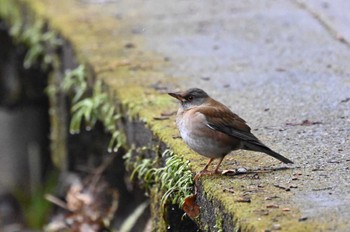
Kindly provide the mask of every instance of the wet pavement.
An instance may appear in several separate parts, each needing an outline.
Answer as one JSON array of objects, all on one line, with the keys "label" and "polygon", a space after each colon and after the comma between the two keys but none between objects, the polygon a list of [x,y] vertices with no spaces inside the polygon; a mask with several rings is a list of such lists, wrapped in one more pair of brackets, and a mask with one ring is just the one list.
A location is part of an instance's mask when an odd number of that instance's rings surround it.
[{"label": "wet pavement", "polygon": [[[293,179],[287,183],[294,185],[290,202],[299,208],[303,218],[311,218],[328,223],[335,230],[341,230],[339,224],[349,226],[350,210],[350,61],[350,47],[348,41],[350,37],[350,17],[347,11],[349,3],[345,1],[322,2],[318,1],[285,1],[279,0],[259,1],[210,1],[119,1],[118,16],[131,27],[125,33],[142,38],[143,42],[142,50],[155,52],[169,61],[166,71],[166,78],[162,82],[165,86],[170,78],[177,88],[182,89],[190,87],[204,88],[209,94],[228,105],[232,110],[247,120],[256,135],[275,150],[295,161]],[[267,182],[273,182],[277,179],[273,175],[265,178]]]}]

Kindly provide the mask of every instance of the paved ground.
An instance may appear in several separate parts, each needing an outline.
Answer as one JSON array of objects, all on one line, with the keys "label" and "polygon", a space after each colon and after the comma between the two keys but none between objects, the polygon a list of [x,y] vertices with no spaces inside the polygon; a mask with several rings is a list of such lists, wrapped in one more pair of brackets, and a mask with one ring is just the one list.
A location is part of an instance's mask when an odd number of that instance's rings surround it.
[{"label": "paved ground", "polygon": [[155,51],[168,59],[170,64],[166,71],[168,76],[175,80],[176,87],[183,89],[190,86],[203,88],[214,97],[224,102],[232,109],[248,121],[252,128],[256,128],[255,134],[273,148],[295,161],[300,176],[296,180],[291,182],[295,188],[290,200],[300,208],[304,217],[328,220],[330,224],[349,223],[350,213],[350,68],[350,47],[348,41],[350,37],[350,29],[349,2],[342,0],[327,2],[315,1],[288,1],[278,0],[256,1],[212,1],[126,1],[120,1],[117,13],[121,20],[130,25],[130,31],[121,32],[142,37],[146,45],[143,49]]},{"label": "paved ground", "polygon": [[[83,60],[87,60],[95,68],[119,58],[122,53],[126,58],[125,63],[115,63],[124,67],[135,61],[146,65],[132,66],[127,72],[103,73],[99,76],[111,76],[108,83],[124,84],[117,75],[132,75],[125,86],[140,83],[149,91],[149,83],[144,82],[145,78],[170,89],[194,87],[203,88],[214,97],[225,103],[234,111],[247,120],[256,135],[273,149],[296,162],[293,169],[261,175],[261,180],[246,180],[244,188],[254,194],[251,205],[235,204],[235,216],[243,223],[257,225],[257,220],[264,220],[263,216],[257,216],[254,207],[268,208],[273,215],[273,209],[267,207],[264,198],[274,187],[290,190],[281,197],[280,203],[291,208],[296,207],[301,214],[294,217],[290,224],[298,223],[297,217],[316,224],[327,224],[330,231],[346,231],[350,226],[350,143],[350,69],[349,62],[350,52],[349,5],[345,0],[322,2],[314,0],[302,1],[285,0],[245,1],[199,1],[89,0],[74,1],[32,0],[39,10],[74,46]],[[239,156],[229,156],[222,167],[231,169],[236,159],[236,165],[249,168],[266,167],[280,167],[278,162],[263,155],[240,151]],[[202,180],[204,184],[209,181],[220,183],[219,188],[227,189],[244,180],[231,178],[220,177]],[[211,188],[214,198],[230,194]],[[279,223],[280,215],[287,214],[280,207],[278,216],[271,221]],[[240,217],[248,210],[253,219]],[[267,228],[272,230],[281,228],[270,223]],[[282,229],[288,229],[288,222],[282,224]],[[155,56],[163,58],[157,64]],[[197,163],[203,161],[190,160]],[[289,215],[294,214],[292,209]]]}]

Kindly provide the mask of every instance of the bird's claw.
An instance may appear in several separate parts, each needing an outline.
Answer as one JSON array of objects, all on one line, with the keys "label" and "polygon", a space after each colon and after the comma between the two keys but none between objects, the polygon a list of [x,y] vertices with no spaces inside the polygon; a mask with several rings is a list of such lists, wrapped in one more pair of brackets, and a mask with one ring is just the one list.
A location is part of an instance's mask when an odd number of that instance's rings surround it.
[{"label": "bird's claw", "polygon": [[203,170],[197,173],[196,174],[194,178],[195,181],[197,181],[200,177],[204,175],[208,175],[212,173],[213,172],[211,172],[207,170]]},{"label": "bird's claw", "polygon": [[217,170],[213,171],[203,170],[199,172],[195,175],[194,180],[196,181],[202,176],[206,175],[210,175],[221,174],[221,172]]}]

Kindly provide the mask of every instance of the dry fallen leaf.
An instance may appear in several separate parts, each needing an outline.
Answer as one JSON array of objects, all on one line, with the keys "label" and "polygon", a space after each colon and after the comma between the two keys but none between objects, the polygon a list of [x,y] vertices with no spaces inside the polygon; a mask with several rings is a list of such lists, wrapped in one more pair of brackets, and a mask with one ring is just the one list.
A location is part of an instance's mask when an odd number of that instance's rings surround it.
[{"label": "dry fallen leaf", "polygon": [[193,219],[194,218],[196,218],[200,213],[200,207],[196,202],[196,194],[195,194],[188,196],[185,200],[183,205],[183,209],[188,216]]},{"label": "dry fallen leaf", "polygon": [[279,208],[279,206],[274,204],[270,204],[265,206],[267,207],[265,208]]},{"label": "dry fallen leaf", "polygon": [[169,119],[169,116],[156,116],[152,118],[155,120],[165,120]]},{"label": "dry fallen leaf", "polygon": [[119,199],[119,195],[117,191],[109,185],[102,175],[105,170],[114,158],[112,155],[111,157],[105,160],[100,166],[96,168],[92,174],[82,179],[78,178],[73,182],[71,184],[66,194],[65,201],[51,195],[47,194],[46,199],[58,206],[67,210],[65,211],[59,211],[45,227],[45,231],[56,232],[64,231],[77,232],[84,231],[89,232],[105,230],[109,226],[114,214],[118,208]]},{"label": "dry fallen leaf", "polygon": [[223,192],[228,192],[234,194],[235,192],[233,188],[225,188],[224,187]]},{"label": "dry fallen leaf", "polygon": [[242,196],[244,197],[241,197],[235,200],[235,202],[244,203],[250,203],[251,202],[251,198],[246,196]]}]

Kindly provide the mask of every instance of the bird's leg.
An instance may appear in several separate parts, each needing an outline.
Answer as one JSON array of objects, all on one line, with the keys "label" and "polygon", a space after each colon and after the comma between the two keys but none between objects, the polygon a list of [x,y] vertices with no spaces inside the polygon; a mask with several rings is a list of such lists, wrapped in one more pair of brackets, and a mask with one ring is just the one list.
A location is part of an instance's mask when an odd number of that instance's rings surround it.
[{"label": "bird's leg", "polygon": [[208,171],[207,170],[209,166],[212,162],[214,159],[215,158],[211,158],[205,166],[203,170],[199,172],[203,173],[202,172],[204,173]]},{"label": "bird's leg", "polygon": [[225,157],[224,155],[223,157],[221,157],[213,173],[214,174],[219,174],[219,172],[221,175],[221,172],[218,171],[219,168],[222,162]]},{"label": "bird's leg", "polygon": [[194,178],[195,181],[203,175],[209,172],[208,169],[209,165],[211,164],[214,159],[215,158],[211,158],[205,166],[204,169],[197,173]]}]

